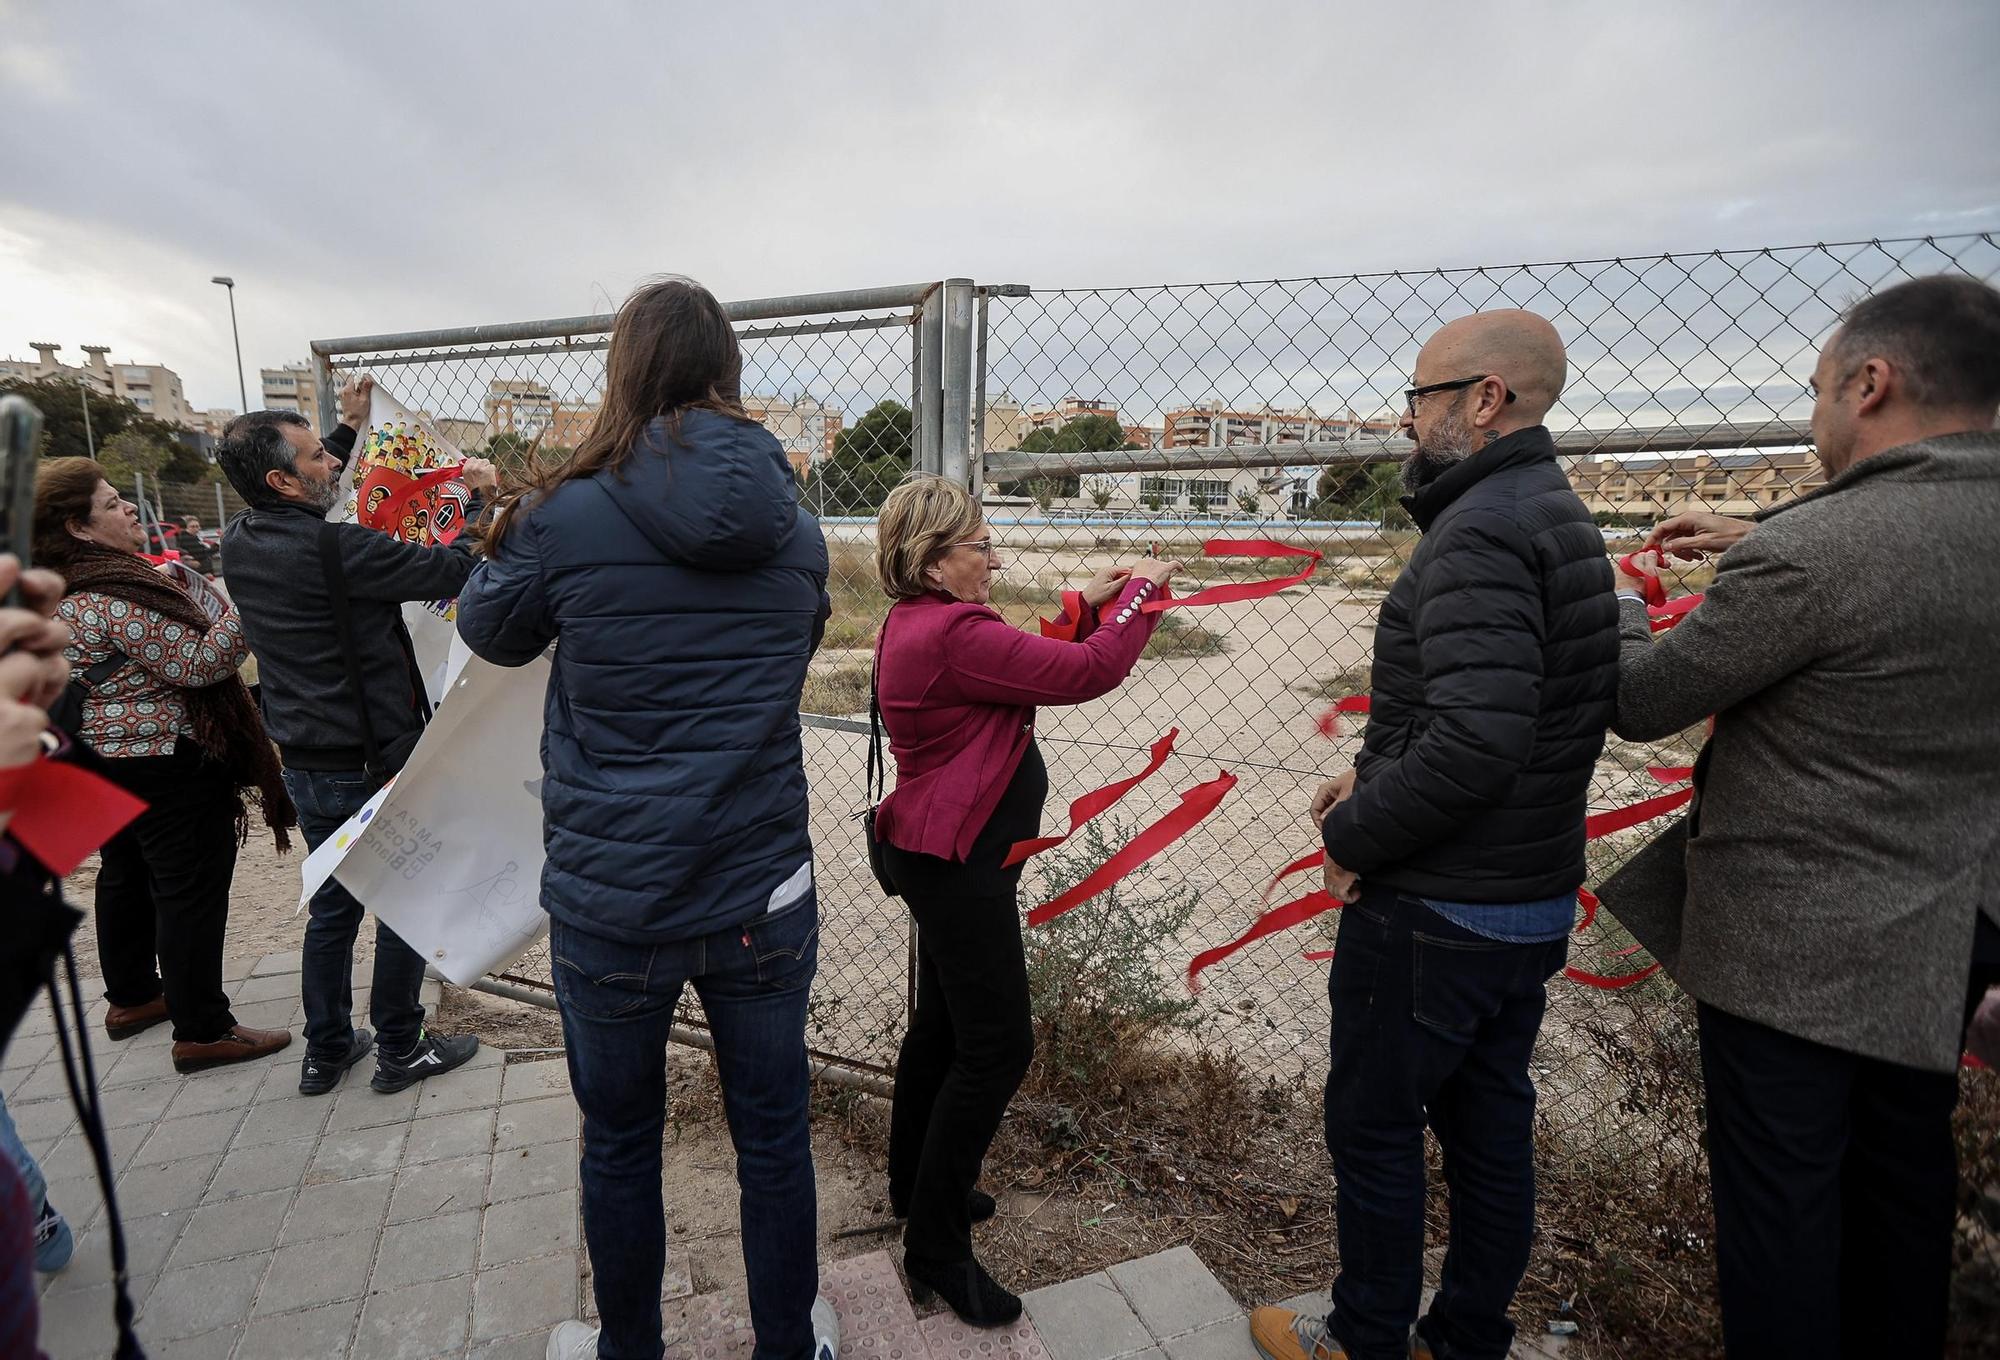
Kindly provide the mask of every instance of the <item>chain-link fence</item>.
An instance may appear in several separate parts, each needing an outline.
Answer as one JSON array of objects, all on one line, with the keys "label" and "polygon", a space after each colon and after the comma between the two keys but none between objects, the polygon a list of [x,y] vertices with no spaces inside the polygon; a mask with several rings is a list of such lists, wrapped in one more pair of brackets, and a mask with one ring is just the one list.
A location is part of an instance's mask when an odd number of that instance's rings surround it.
[{"label": "chain-link fence", "polygon": [[[1053,795],[1044,822],[1062,827],[1070,797],[1137,770],[1156,737],[1177,725],[1181,742],[1165,770],[1124,799],[1117,816],[1141,826],[1174,805],[1178,790],[1227,768],[1242,781],[1219,810],[1133,880],[1130,896],[1192,887],[1199,901],[1163,948],[1176,963],[1243,930],[1271,874],[1316,844],[1305,806],[1316,780],[1348,766],[1359,745],[1358,721],[1327,738],[1316,721],[1334,699],[1366,692],[1374,614],[1414,537],[1397,504],[1398,418],[1418,347],[1444,321],[1482,309],[1519,306],[1551,318],[1569,347],[1569,385],[1549,420],[1577,488],[1615,546],[1666,513],[1691,506],[1748,515],[1816,484],[1805,385],[1818,345],[1851,300],[1905,277],[1954,270],[1989,280],[2000,274],[2000,244],[1975,236],[1210,285],[1043,291],[954,280],[899,289],[732,304],[745,346],[744,398],[785,445],[830,544],[834,617],[804,697],[824,935],[811,1038],[822,1055],[878,1070],[892,1062],[909,990],[905,913],[875,890],[859,835],[869,647],[886,607],[872,573],[873,510],[911,463],[982,483],[993,532],[1008,558],[994,604],[1026,627],[1094,568],[1155,549],[1186,559],[1196,581],[1263,575],[1272,564],[1201,558],[1211,536],[1272,538],[1326,555],[1308,583],[1264,600],[1169,614],[1134,676],[1115,696],[1039,718]],[[573,447],[595,411],[609,317],[316,343],[324,378],[364,368],[461,446],[510,462],[528,448]],[[1257,943],[1212,971],[1183,1041],[1229,1050],[1254,1076],[1296,1078],[1324,1060],[1323,966],[1302,956],[1331,936],[1330,923]],[[1676,992],[1663,980],[1614,994],[1557,986],[1538,1067],[1553,1116],[1613,1132],[1631,1113],[1588,1095],[1630,1014],[1676,1015]],[[1609,743],[1593,786],[1592,810],[1610,810],[1662,790],[1651,769],[1691,764],[1699,731],[1662,744]],[[1577,962],[1613,974],[1645,962],[1613,956],[1630,942],[1607,916],[1576,942]],[[1610,870],[1655,828],[1644,826],[1592,843],[1593,878]],[[510,982],[547,988],[547,958],[537,951],[512,968]]]}]

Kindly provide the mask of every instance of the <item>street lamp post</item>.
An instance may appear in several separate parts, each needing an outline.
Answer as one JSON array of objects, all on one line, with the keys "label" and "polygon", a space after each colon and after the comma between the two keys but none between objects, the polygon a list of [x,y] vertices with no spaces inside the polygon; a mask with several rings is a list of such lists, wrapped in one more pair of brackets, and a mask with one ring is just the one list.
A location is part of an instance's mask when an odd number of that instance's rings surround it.
[{"label": "street lamp post", "polygon": [[241,409],[243,413],[248,413],[247,386],[242,362],[240,343],[233,293],[234,283],[233,278],[228,276],[215,276],[210,280],[214,284],[224,286],[228,293],[234,345],[239,377],[239,393],[242,404]]}]

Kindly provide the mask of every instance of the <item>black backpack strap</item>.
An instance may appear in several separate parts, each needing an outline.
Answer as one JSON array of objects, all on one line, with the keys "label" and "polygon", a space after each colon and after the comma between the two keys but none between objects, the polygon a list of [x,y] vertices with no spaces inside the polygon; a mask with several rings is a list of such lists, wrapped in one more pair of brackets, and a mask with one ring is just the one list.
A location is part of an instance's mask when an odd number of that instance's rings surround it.
[{"label": "black backpack strap", "polygon": [[886,633],[887,621],[885,617],[877,638],[871,667],[870,686],[870,743],[867,768],[867,797],[871,806],[881,801],[886,784],[886,762],[882,749],[882,728],[879,703],[878,682],[882,638]]},{"label": "black backpack strap", "polygon": [[106,659],[88,668],[75,678],[75,682],[80,682],[86,690],[93,690],[126,664],[130,658],[114,647]]},{"label": "black backpack strap", "polygon": [[334,522],[322,520],[318,537],[319,555],[341,648],[347,678],[356,706],[365,768],[372,772],[379,766],[380,752],[368,710],[351,620],[351,608],[338,541],[338,527]]}]

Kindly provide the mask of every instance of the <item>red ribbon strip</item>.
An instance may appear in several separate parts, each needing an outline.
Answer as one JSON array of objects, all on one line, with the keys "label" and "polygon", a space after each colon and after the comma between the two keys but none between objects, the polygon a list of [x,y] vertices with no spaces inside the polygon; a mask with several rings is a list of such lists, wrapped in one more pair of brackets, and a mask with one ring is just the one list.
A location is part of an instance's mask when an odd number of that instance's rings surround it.
[{"label": "red ribbon strip", "polygon": [[1057,620],[1052,621],[1045,618],[1039,620],[1041,636],[1063,641],[1076,641],[1086,607],[1081,591],[1066,590],[1061,593],[1062,610]]},{"label": "red ribbon strip", "polygon": [[1070,825],[1068,831],[1060,835],[1025,840],[1015,843],[1003,863],[1003,867],[1010,867],[1065,841],[1087,822],[1112,806],[1134,787],[1161,769],[1172,750],[1179,730],[1175,727],[1153,744],[1149,763],[1137,774],[1084,794],[1070,804]]},{"label": "red ribbon strip", "polygon": [[1649,609],[1663,606],[1668,602],[1664,585],[1657,573],[1647,573],[1640,570],[1634,565],[1634,560],[1639,554],[1635,552],[1618,559],[1617,568],[1624,575],[1638,582]]},{"label": "red ribbon strip", "polygon": [[1343,905],[1321,888],[1260,915],[1246,932],[1230,943],[1200,952],[1190,962],[1187,969],[1187,986],[1191,993],[1199,991],[1199,976],[1204,970],[1257,940],[1290,928]]},{"label": "red ribbon strip", "polygon": [[1648,605],[1651,630],[1656,633],[1664,631],[1676,625],[1688,613],[1701,603],[1704,596],[1700,594],[1691,594],[1679,597],[1661,606]]},{"label": "red ribbon strip", "polygon": [[1692,800],[1693,790],[1689,788],[1655,796],[1615,810],[1586,817],[1586,839],[1597,839],[1614,832],[1632,827],[1684,806]]},{"label": "red ribbon strip", "polygon": [[1367,695],[1346,696],[1333,704],[1316,719],[1316,727],[1322,737],[1331,740],[1340,735],[1342,729],[1338,715],[1342,713],[1357,713],[1366,714],[1371,711],[1371,697]]},{"label": "red ribbon strip", "polygon": [[1028,924],[1038,927],[1104,891],[1171,845],[1214,811],[1238,781],[1238,777],[1223,770],[1217,779],[1195,786],[1180,793],[1180,805],[1140,832],[1130,843],[1118,850],[1074,888],[1031,910]]},{"label": "red ribbon strip", "polygon": [[1591,973],[1568,965],[1563,970],[1564,975],[1574,982],[1604,990],[1619,990],[1632,986],[1659,971],[1663,965],[1656,962],[1630,974],[1618,976],[1609,976]]},{"label": "red ribbon strip", "polygon": [[147,808],[148,804],[99,776],[62,761],[42,760],[0,771],[0,809],[12,809],[13,815],[5,830],[47,870],[60,877],[72,873],[82,861],[117,834]]},{"label": "red ribbon strip", "polygon": [[1140,606],[1142,613],[1154,613],[1171,608],[1229,603],[1268,597],[1309,578],[1323,559],[1321,551],[1260,539],[1218,539],[1204,542],[1203,551],[1208,558],[1293,556],[1309,558],[1305,568],[1291,576],[1251,582],[1232,582],[1209,587],[1183,598],[1149,600]]},{"label": "red ribbon strip", "polygon": [[1662,784],[1671,784],[1685,782],[1691,779],[1693,774],[1693,766],[1684,767],[1648,767],[1647,773]]},{"label": "red ribbon strip", "polygon": [[1296,873],[1323,866],[1325,858],[1325,852],[1323,848],[1302,857],[1279,871],[1268,883],[1260,899],[1260,903],[1268,902],[1279,882]]}]

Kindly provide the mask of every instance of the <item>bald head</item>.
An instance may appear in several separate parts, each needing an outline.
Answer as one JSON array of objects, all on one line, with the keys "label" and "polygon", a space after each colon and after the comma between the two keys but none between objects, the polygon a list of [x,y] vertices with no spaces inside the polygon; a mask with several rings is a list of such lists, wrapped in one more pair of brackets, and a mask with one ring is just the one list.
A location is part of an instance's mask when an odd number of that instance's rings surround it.
[{"label": "bald head", "polygon": [[1567,369],[1564,347],[1556,328],[1545,318],[1524,310],[1498,310],[1477,313],[1448,323],[1433,335],[1420,352],[1415,380],[1417,386],[1484,375],[1498,376],[1516,396],[1503,426],[1522,428],[1541,423],[1565,386]]}]

